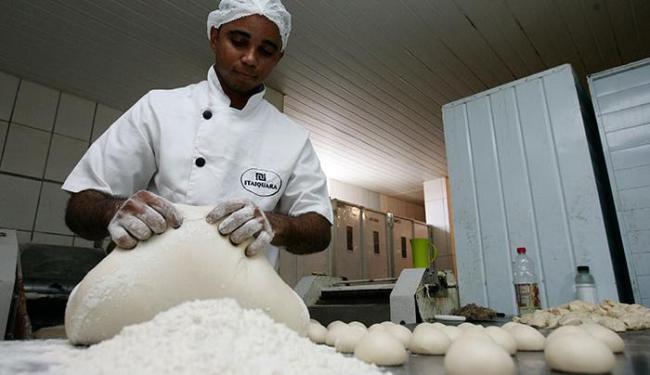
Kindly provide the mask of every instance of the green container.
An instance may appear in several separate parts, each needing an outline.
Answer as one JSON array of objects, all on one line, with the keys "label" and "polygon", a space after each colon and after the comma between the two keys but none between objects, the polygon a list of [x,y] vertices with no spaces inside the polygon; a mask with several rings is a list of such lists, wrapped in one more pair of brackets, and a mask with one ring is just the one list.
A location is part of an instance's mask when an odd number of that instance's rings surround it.
[{"label": "green container", "polygon": [[427,268],[431,263],[435,261],[438,255],[438,250],[430,240],[426,238],[414,238],[410,240],[411,246],[413,266],[415,268]]}]

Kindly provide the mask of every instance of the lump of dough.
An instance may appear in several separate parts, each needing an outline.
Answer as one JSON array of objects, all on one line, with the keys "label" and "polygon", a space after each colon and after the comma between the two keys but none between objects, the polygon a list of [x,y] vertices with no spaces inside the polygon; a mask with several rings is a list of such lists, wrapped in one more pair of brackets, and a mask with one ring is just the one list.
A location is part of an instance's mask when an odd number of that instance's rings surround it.
[{"label": "lump of dough", "polygon": [[372,324],[369,328],[368,326],[368,331],[372,331],[381,330],[383,331],[386,330],[386,326],[379,323],[374,323],[376,324]]},{"label": "lump of dough", "polygon": [[392,325],[387,327],[386,331],[394,336],[402,343],[405,348],[411,339],[412,333],[409,329],[401,325],[397,324]]},{"label": "lump of dough", "polygon": [[414,331],[408,344],[408,349],[412,352],[417,354],[434,355],[444,355],[451,344],[451,341],[445,333],[429,325],[429,326],[418,325]]},{"label": "lump of dough", "polygon": [[434,328],[434,325],[431,323],[426,322],[422,322],[415,327],[413,331],[413,334],[416,334],[419,330],[423,330],[430,329]]},{"label": "lump of dough", "polygon": [[328,329],[325,339],[325,341],[326,345],[330,346],[334,346],[336,342],[337,339],[346,331],[350,329],[351,329],[347,324],[343,323],[342,325],[333,325],[332,328]]},{"label": "lump of dough", "polygon": [[313,342],[317,344],[324,344],[328,330],[323,326],[319,323],[310,322],[307,335],[309,339]]},{"label": "lump of dough", "polygon": [[536,329],[526,325],[521,324],[513,327],[511,329],[507,330],[514,338],[517,344],[517,349],[520,351],[540,351],[544,350],[545,342],[545,337]]},{"label": "lump of dough", "polygon": [[234,247],[227,238],[218,233],[217,225],[208,224],[204,219],[213,206],[197,206],[176,205],[185,220],[179,229],[171,229],[146,241],[140,242],[134,250],[115,249],[84,277],[71,294],[66,307],[65,318],[66,334],[72,344],[93,344],[112,337],[127,325],[142,323],[151,319],[156,315],[186,301],[222,298],[233,298],[244,308],[259,308],[277,322],[284,324],[304,337],[309,327],[309,314],[303,301],[278,275],[262,253],[252,257],[246,257],[244,252],[245,243]]},{"label": "lump of dough", "polygon": [[625,344],[621,337],[613,331],[598,324],[584,324],[578,327],[583,329],[589,334],[606,344],[610,349],[614,353],[620,353],[624,351]]},{"label": "lump of dough", "polygon": [[440,330],[446,334],[450,339],[453,343],[455,341],[462,336],[463,332],[458,327],[454,326],[445,326],[440,328]]},{"label": "lump of dough", "polygon": [[578,335],[587,333],[579,326],[561,326],[553,331],[547,336],[545,345],[547,346],[551,341],[557,338],[561,337],[565,335]]},{"label": "lump of dough", "polygon": [[331,322],[327,325],[327,329],[330,330],[334,328],[336,326],[343,326],[347,324],[339,320],[336,320]]},{"label": "lump of dough", "polygon": [[512,375],[516,374],[516,368],[514,362],[509,354],[500,346],[488,339],[484,339],[479,336],[475,337],[470,335],[464,336],[453,343],[449,349],[444,359],[445,375],[473,375],[477,374],[488,375]]},{"label": "lump of dough", "polygon": [[547,365],[552,369],[559,371],[575,373],[593,374],[608,373],[615,367],[615,358],[608,346],[589,334],[580,334],[574,335],[566,334],[557,337],[550,341],[546,347],[544,353]]},{"label": "lump of dough", "polygon": [[499,327],[492,326],[485,328],[485,333],[496,343],[502,347],[511,355],[515,355],[517,351],[517,345],[516,341],[512,335],[507,331]]},{"label": "lump of dough", "polygon": [[385,331],[379,330],[370,331],[358,341],[354,351],[354,356],[362,361],[382,366],[395,366],[403,364],[407,360],[408,355],[402,343],[391,334]]},{"label": "lump of dough", "polygon": [[358,327],[352,326],[341,331],[335,341],[334,345],[336,352],[347,353],[353,353],[357,344],[366,333],[365,328],[361,329]]},{"label": "lump of dough", "polygon": [[367,327],[362,323],[357,321],[353,321],[347,324],[350,326],[354,326],[355,327],[362,328],[363,330],[367,330]]}]

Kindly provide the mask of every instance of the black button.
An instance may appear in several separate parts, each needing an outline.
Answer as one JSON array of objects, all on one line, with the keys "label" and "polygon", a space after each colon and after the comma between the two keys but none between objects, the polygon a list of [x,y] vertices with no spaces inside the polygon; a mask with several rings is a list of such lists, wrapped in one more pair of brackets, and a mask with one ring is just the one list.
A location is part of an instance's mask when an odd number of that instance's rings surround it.
[{"label": "black button", "polygon": [[199,167],[203,167],[204,166],[206,162],[204,158],[200,157],[195,160],[195,165]]},{"label": "black button", "polygon": [[202,115],[204,119],[209,120],[212,116],[212,112],[209,110],[205,110]]}]

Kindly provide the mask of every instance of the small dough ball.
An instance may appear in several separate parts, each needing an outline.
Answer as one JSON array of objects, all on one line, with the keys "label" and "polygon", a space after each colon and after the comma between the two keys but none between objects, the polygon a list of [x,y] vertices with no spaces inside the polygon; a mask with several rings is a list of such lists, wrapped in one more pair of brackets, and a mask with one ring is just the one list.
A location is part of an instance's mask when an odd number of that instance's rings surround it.
[{"label": "small dough ball", "polygon": [[402,343],[391,334],[386,331],[378,330],[370,331],[358,341],[354,351],[354,356],[362,361],[382,366],[395,366],[403,364],[407,360],[408,355]]},{"label": "small dough ball", "polygon": [[526,325],[521,325],[510,328],[509,332],[514,338],[517,344],[517,349],[520,351],[540,351],[544,350],[545,344],[545,337],[536,329]]},{"label": "small dough ball", "polygon": [[592,336],[587,334],[580,334],[576,335],[561,335],[551,340],[546,347],[544,353],[547,365],[552,369],[565,372],[591,374],[609,373],[615,367],[615,358],[608,346],[599,340]]},{"label": "small dough ball", "polygon": [[379,323],[376,323],[368,327],[368,331],[372,331],[381,330],[383,331],[386,330],[386,326]]},{"label": "small dough ball", "polygon": [[515,355],[517,351],[517,344],[512,334],[502,328],[494,326],[490,326],[485,329],[485,333],[496,343],[506,350],[510,355]]},{"label": "small dough ball", "polygon": [[550,341],[565,335],[581,335],[587,332],[578,326],[561,326],[549,334],[546,339],[546,345],[548,345]]},{"label": "small dough ball", "polygon": [[442,329],[441,328],[446,326],[445,324],[438,322],[434,322],[436,323],[432,323],[433,326],[438,329]]},{"label": "small dough ball", "polygon": [[366,333],[364,328],[363,330],[358,327],[350,327],[341,331],[335,341],[334,347],[337,352],[346,353],[353,353],[355,349],[356,345],[360,340]]},{"label": "small dough ball", "polygon": [[433,324],[426,322],[422,322],[415,327],[413,331],[413,334],[415,334],[420,330],[435,329]]},{"label": "small dough ball", "polygon": [[367,329],[366,325],[358,321],[353,321],[347,324],[352,327],[356,327],[365,330],[363,331],[367,330]]},{"label": "small dough ball", "polygon": [[598,324],[584,324],[581,326],[579,326],[592,336],[606,344],[610,349],[614,353],[620,353],[624,351],[625,345],[623,340],[618,334],[613,331]]},{"label": "small dough ball", "polygon": [[474,325],[476,326],[467,326],[464,328],[460,328],[463,334],[474,333],[486,333],[484,332],[485,328],[484,327],[479,325]]},{"label": "small dough ball", "polygon": [[412,333],[409,329],[404,326],[396,324],[392,324],[394,325],[387,327],[387,332],[393,335],[402,343],[405,348],[411,339]]},{"label": "small dough ball", "polygon": [[519,326],[523,325],[523,324],[515,322],[507,322],[501,326],[501,328],[506,330],[509,331],[513,328]]},{"label": "small dough ball", "polygon": [[458,328],[462,330],[465,330],[470,328],[479,327],[479,326],[472,323],[466,322],[465,322],[458,325]]},{"label": "small dough ball", "polygon": [[342,326],[347,324],[339,320],[336,320],[331,322],[327,325],[327,329],[329,330],[333,329],[336,326]]},{"label": "small dough ball", "polygon": [[454,326],[446,326],[439,329],[444,332],[450,339],[453,342],[460,338],[462,336],[463,332],[458,327]]},{"label": "small dough ball", "polygon": [[472,375],[476,374],[489,375],[512,375],[516,374],[516,368],[514,362],[511,357],[502,347],[490,340],[480,339],[470,336],[460,338],[451,345],[444,359],[445,375]]},{"label": "small dough ball", "polygon": [[312,318],[310,319],[310,323],[320,324],[320,322]]},{"label": "small dough ball", "polygon": [[445,333],[433,327],[432,325],[426,326],[419,325],[414,331],[408,344],[408,349],[412,352],[417,354],[434,355],[444,355],[451,344],[451,341]]},{"label": "small dough ball", "polygon": [[333,328],[328,329],[328,331],[326,335],[325,342],[328,346],[334,346],[336,341],[341,334],[345,331],[352,329],[345,323],[341,325],[335,325],[331,327]]},{"label": "small dough ball", "polygon": [[324,344],[325,342],[328,331],[324,326],[317,322],[310,322],[308,330],[308,338],[313,342],[317,344]]}]

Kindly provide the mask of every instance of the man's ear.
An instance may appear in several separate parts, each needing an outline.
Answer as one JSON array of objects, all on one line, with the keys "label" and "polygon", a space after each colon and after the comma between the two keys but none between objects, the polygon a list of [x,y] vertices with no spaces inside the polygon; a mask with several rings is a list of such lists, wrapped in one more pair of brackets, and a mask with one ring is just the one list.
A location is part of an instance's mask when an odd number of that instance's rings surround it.
[{"label": "man's ear", "polygon": [[210,31],[210,44],[212,49],[215,50],[216,47],[218,43],[219,33],[219,28],[217,28],[213,26]]}]

